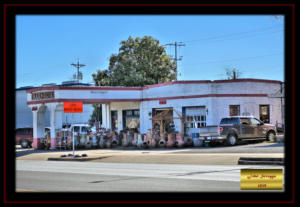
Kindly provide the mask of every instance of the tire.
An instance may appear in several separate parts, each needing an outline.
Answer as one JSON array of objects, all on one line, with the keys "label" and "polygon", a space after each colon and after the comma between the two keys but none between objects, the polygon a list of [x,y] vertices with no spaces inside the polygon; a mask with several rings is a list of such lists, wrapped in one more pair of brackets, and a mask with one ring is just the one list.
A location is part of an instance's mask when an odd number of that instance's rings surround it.
[{"label": "tire", "polygon": [[21,142],[21,147],[24,148],[28,148],[29,147],[29,143],[26,139],[22,139]]},{"label": "tire", "polygon": [[210,142],[209,145],[211,147],[216,147],[217,143],[215,142]]},{"label": "tire", "polygon": [[275,133],[273,131],[269,131],[271,132],[268,132],[267,137],[267,141],[273,142],[277,142],[276,141]]},{"label": "tire", "polygon": [[236,145],[237,143],[237,139],[236,135],[232,134],[229,134],[226,141],[227,143],[227,145],[232,146]]}]

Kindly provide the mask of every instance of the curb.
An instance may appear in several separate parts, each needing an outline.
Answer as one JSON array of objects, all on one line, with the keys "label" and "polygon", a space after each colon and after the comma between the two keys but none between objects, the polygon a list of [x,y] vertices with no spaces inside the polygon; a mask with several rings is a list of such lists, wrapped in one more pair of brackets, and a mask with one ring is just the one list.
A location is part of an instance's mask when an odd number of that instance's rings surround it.
[{"label": "curb", "polygon": [[102,157],[90,158],[74,157],[64,158],[66,157],[62,158],[54,158],[52,157],[51,159],[51,157],[46,160],[51,161],[80,161],[78,162],[89,161],[94,160],[101,159],[109,157],[110,156],[105,156],[107,157]]},{"label": "curb", "polygon": [[284,158],[252,158],[240,157],[238,161],[238,165],[284,165]]}]

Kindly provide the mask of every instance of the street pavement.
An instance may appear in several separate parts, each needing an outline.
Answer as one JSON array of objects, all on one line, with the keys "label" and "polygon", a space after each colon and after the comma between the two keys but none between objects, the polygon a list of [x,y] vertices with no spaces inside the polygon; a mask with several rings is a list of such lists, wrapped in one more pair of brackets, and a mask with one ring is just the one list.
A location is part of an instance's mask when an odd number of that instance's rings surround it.
[{"label": "street pavement", "polygon": [[[142,163],[165,164],[182,164],[205,165],[236,165],[240,157],[280,158],[284,158],[284,147],[283,143],[274,143],[264,142],[260,143],[239,145],[231,147],[227,146],[205,147],[175,148],[165,148],[143,149],[139,149],[132,147],[123,148],[123,147],[104,149],[84,149],[76,150],[74,153],[80,155],[87,154],[87,158],[95,160],[89,162],[125,163]],[[44,150],[22,149],[16,149],[16,160],[48,160],[48,158],[60,158],[61,155],[65,155],[72,154],[72,151],[68,150]]]},{"label": "street pavement", "polygon": [[151,192],[178,192],[176,191],[201,192],[217,191],[226,192],[240,192],[240,169],[271,169],[284,169],[284,166],[247,166],[229,165],[225,166],[219,165],[155,164],[129,163],[110,163],[88,162],[56,161],[16,160],[16,190],[19,192],[33,191],[60,192]]}]

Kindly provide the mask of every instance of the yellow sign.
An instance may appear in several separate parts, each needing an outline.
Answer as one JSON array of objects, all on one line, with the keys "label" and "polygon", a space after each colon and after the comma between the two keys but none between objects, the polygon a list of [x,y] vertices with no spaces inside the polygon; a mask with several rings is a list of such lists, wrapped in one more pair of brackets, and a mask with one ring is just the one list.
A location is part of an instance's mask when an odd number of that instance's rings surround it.
[{"label": "yellow sign", "polygon": [[241,190],[281,190],[283,187],[283,174],[282,169],[241,169],[241,181],[240,186]]}]

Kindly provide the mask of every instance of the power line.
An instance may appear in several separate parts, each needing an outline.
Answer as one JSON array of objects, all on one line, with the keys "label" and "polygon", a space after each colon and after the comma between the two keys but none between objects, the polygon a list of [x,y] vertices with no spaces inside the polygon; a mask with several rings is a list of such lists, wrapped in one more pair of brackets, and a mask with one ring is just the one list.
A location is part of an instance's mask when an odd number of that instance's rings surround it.
[{"label": "power line", "polygon": [[252,59],[259,58],[263,57],[276,55],[281,54],[283,53],[281,52],[279,53],[275,53],[263,55],[257,56],[253,56],[241,58],[231,59],[220,60],[212,61],[204,62],[200,62],[195,64],[191,64],[185,65],[184,66],[203,64],[215,63],[222,62],[235,61],[239,60]]},{"label": "power line", "polygon": [[[245,36],[235,37],[227,38],[227,39],[225,38],[221,39],[217,39],[210,41],[212,40],[208,40],[204,42],[202,41],[201,43],[200,41],[198,42],[193,43],[193,44],[197,44],[199,43],[203,44],[208,43],[212,43],[220,41],[224,41],[237,40],[248,38],[255,37],[257,37],[257,35],[243,35]],[[279,30],[277,31],[275,31],[271,34],[275,34],[275,32],[280,32]],[[189,46],[191,46],[190,44]]]},{"label": "power line", "polygon": [[[221,35],[209,37],[203,38],[196,40],[183,41],[184,43],[197,42],[207,40],[217,40],[221,38],[222,39],[230,37],[237,36],[241,35],[246,34],[246,36],[254,36],[254,35],[250,33],[259,33],[274,32],[283,31],[283,29],[273,28],[265,28],[263,31],[259,30],[253,30],[237,33],[233,33],[225,35]],[[272,31],[273,30],[276,29],[278,30]],[[271,30],[271,31],[267,31],[270,30]]]}]

